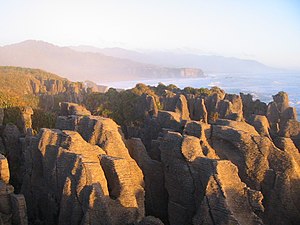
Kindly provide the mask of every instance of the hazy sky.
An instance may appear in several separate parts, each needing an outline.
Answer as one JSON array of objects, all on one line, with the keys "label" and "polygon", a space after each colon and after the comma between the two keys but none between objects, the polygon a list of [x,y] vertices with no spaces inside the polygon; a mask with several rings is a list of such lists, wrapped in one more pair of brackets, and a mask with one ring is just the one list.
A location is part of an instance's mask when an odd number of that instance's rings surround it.
[{"label": "hazy sky", "polygon": [[63,46],[70,45],[92,45],[98,47],[111,47],[115,46],[133,49],[182,49],[186,51],[208,54],[214,54],[255,59],[272,66],[300,69],[300,0],[117,0],[24,0],[0,0],[0,46],[30,39],[42,40]]}]

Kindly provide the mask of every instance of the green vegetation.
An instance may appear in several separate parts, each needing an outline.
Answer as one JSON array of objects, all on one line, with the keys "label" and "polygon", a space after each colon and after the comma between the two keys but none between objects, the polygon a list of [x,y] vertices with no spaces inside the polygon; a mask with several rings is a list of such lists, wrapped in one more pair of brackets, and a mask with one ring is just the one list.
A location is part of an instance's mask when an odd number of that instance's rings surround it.
[{"label": "green vegetation", "polygon": [[158,95],[164,95],[166,90],[169,91],[174,92],[178,92],[180,91],[180,87],[179,89],[176,85],[172,84],[170,84],[166,86],[166,85],[160,82],[156,87],[151,87],[152,90]]},{"label": "green vegetation", "polygon": [[4,125],[10,123],[14,124],[18,126],[18,128],[21,128],[21,123],[20,125],[21,119],[21,111],[20,107],[12,107],[8,108],[5,108],[4,111],[4,118],[3,123]]},{"label": "green vegetation", "polygon": [[34,109],[34,113],[32,117],[32,128],[36,131],[38,132],[40,129],[45,127],[50,128],[55,128],[56,118],[56,114],[54,113],[49,112],[45,112],[42,110],[38,109]]},{"label": "green vegetation", "polygon": [[213,91],[207,88],[199,88],[185,87],[183,90],[184,93],[193,94],[197,96],[207,96],[211,95]]},{"label": "green vegetation", "polygon": [[38,82],[42,80],[46,80],[50,79],[61,80],[66,81],[66,80],[54,74],[50,73],[37,69],[24,68],[18,67],[0,66],[0,107],[5,108],[23,106],[29,106],[35,108],[37,108],[39,104],[39,97],[34,95],[31,84],[33,82]]},{"label": "green vegetation", "polygon": [[145,94],[153,96],[155,100],[158,107],[160,107],[159,97],[158,96],[153,88],[144,84],[138,83],[134,88],[118,92],[116,89],[111,88],[105,93],[92,93],[87,96],[85,100],[85,106],[95,115],[100,115],[105,117],[109,117],[115,120],[118,124],[123,125],[137,125],[143,123],[144,117],[138,113],[136,111],[141,95]]},{"label": "green vegetation", "polygon": [[136,85],[139,87],[132,89],[119,92],[115,89],[111,88],[105,93],[92,93],[88,95],[85,101],[86,107],[95,115],[100,115],[105,117],[109,117],[115,120],[118,124],[123,125],[129,125],[133,123],[138,123],[142,122],[143,118],[139,118],[137,113],[135,113],[135,106],[138,104],[139,96],[143,94],[143,90],[144,86]]}]

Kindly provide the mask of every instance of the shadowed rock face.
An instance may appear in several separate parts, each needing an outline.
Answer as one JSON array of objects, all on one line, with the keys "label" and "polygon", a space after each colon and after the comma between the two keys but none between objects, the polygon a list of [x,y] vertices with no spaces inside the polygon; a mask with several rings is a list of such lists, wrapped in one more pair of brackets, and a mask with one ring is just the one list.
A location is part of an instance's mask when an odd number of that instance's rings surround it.
[{"label": "shadowed rock face", "polygon": [[14,187],[17,193],[21,190],[20,189],[22,182],[22,174],[21,169],[23,162],[22,158],[21,143],[19,139],[21,135],[21,134],[19,130],[15,125],[11,124],[7,124],[4,129],[2,134],[3,138],[3,142],[6,149],[6,156],[8,160],[9,164],[10,178],[10,182]]},{"label": "shadowed rock face", "polygon": [[179,95],[177,95],[171,92],[167,92],[166,96],[165,96],[162,98],[161,99],[164,111],[171,111],[175,112],[179,115],[181,120],[189,120],[190,118],[190,113],[188,105],[188,102],[185,96],[181,94]]},{"label": "shadowed rock face", "polygon": [[234,120],[241,121],[243,117],[242,105],[242,101],[240,96],[232,94],[226,94],[224,100],[220,100],[218,103],[217,108],[217,113],[219,114],[219,118],[230,119]]},{"label": "shadowed rock face", "polygon": [[186,95],[186,96],[188,104],[189,114],[190,112],[190,117],[192,120],[201,121],[207,123],[208,115],[207,110],[205,104],[204,98],[202,98],[198,97],[198,98],[191,94]]},{"label": "shadowed rock face", "polygon": [[252,114],[259,115],[266,115],[267,110],[267,106],[266,103],[262,102],[259,100],[258,99],[254,101],[252,96],[253,95],[240,93],[243,105],[243,113],[245,118],[248,119]]},{"label": "shadowed rock face", "polygon": [[27,212],[25,199],[23,195],[14,193],[14,187],[9,184],[10,176],[9,168],[7,159],[0,153],[0,220],[1,224],[10,225],[28,225],[27,216]]},{"label": "shadowed rock face", "polygon": [[188,120],[190,119],[189,112],[188,108],[187,101],[184,95],[180,95],[176,104],[175,108],[175,112],[179,113],[180,115],[181,120]]},{"label": "shadowed rock face", "polygon": [[149,156],[145,147],[142,142],[140,138],[133,138],[126,141],[127,146],[131,157],[137,162],[142,171],[145,184],[145,209],[148,214],[162,219],[162,221],[166,223],[168,221],[167,208],[167,204],[168,194],[164,186],[164,180],[165,180],[163,172],[163,167],[162,163],[156,160],[152,160]]},{"label": "shadowed rock face", "polygon": [[270,128],[269,123],[266,117],[267,116],[257,115],[252,115],[249,120],[248,123],[252,125],[256,130],[259,134],[259,135],[267,137],[271,139],[269,132]]}]

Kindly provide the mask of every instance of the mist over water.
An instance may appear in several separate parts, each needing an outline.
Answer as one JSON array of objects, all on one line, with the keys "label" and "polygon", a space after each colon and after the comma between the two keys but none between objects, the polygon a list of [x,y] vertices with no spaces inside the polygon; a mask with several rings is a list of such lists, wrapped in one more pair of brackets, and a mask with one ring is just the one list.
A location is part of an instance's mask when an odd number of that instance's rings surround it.
[{"label": "mist over water", "polygon": [[180,88],[188,87],[188,86],[196,88],[205,87],[209,88],[213,86],[217,86],[223,89],[228,93],[233,93],[238,94],[241,92],[245,93],[250,93],[254,99],[259,99],[262,101],[267,103],[272,101],[272,95],[274,95],[280,91],[284,91],[288,93],[290,102],[290,105],[296,107],[299,116],[300,110],[300,73],[276,73],[272,74],[238,74],[233,75],[227,74],[209,74],[205,77],[201,78],[179,79],[171,78],[173,79],[147,80],[137,80],[117,82],[101,83],[101,84],[116,88],[120,88],[125,89],[134,87],[138,83],[144,83],[148,85],[156,85],[160,82],[164,83],[165,85],[174,84]]}]

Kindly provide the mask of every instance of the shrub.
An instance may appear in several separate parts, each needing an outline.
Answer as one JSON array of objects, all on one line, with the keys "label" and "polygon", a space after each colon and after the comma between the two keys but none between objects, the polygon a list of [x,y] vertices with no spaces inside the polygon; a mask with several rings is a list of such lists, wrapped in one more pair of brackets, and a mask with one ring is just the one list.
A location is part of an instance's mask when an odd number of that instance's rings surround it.
[{"label": "shrub", "polygon": [[38,132],[41,128],[55,128],[56,119],[56,115],[55,113],[47,112],[42,111],[44,110],[37,109],[33,109],[34,113],[32,116],[32,128],[36,131]]}]

